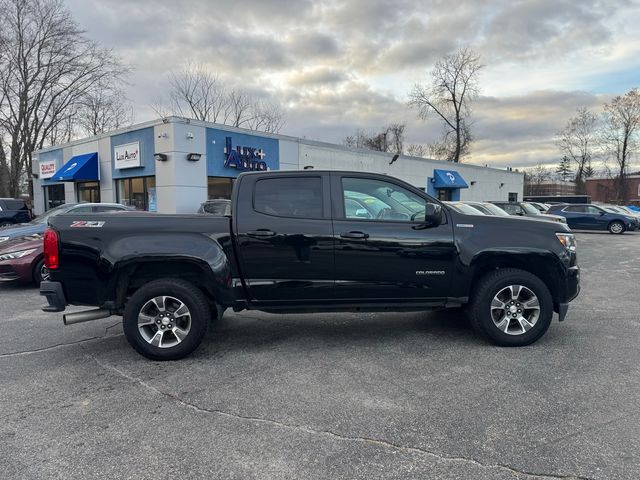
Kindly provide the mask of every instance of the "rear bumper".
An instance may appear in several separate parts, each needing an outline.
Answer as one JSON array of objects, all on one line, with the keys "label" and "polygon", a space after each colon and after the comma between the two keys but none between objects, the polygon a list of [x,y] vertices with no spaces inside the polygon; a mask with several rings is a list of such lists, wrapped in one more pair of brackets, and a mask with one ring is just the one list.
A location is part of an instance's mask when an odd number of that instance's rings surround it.
[{"label": "rear bumper", "polygon": [[47,312],[60,312],[65,310],[67,304],[62,287],[62,283],[58,282],[43,281],[40,285],[40,295],[45,296],[49,304],[41,309]]}]

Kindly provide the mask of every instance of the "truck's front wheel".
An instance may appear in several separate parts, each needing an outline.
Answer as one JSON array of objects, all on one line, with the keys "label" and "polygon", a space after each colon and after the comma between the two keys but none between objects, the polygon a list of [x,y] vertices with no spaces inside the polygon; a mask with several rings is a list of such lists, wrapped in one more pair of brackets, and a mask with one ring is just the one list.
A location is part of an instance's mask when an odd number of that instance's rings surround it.
[{"label": "truck's front wheel", "polygon": [[497,270],[483,277],[476,286],[469,309],[469,315],[472,325],[476,331],[489,337],[495,344],[503,346],[522,346],[531,344],[540,338],[548,329],[553,316],[553,302],[547,286],[536,276],[528,272],[517,269],[506,268]]},{"label": "truck's front wheel", "polygon": [[138,289],[128,301],[124,312],[123,327],[126,338],[133,348],[144,356],[153,360],[175,360],[185,357],[195,350],[201,342],[206,332],[211,315],[207,298],[199,289],[190,283],[179,279],[160,279],[149,283]]}]

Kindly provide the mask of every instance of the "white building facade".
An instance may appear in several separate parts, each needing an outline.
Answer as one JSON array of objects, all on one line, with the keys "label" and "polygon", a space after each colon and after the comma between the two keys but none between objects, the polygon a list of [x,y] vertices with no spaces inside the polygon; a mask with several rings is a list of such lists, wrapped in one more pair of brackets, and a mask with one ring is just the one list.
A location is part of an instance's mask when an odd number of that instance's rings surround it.
[{"label": "white building facade", "polygon": [[60,204],[85,201],[120,202],[144,210],[166,213],[195,213],[202,202],[211,198],[229,198],[234,180],[243,170],[300,170],[304,169],[341,170],[381,173],[400,178],[442,200],[523,200],[523,174],[512,171],[357,149],[299,138],[251,131],[227,126],[175,117],[170,117],[39,151],[33,163],[34,213],[39,214]]}]

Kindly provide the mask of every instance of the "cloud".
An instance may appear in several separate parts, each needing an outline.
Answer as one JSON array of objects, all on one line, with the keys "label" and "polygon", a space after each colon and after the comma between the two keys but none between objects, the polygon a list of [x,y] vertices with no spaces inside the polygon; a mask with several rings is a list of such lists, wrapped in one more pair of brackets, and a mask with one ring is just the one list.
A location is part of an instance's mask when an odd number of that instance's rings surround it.
[{"label": "cloud", "polygon": [[167,94],[166,74],[188,60],[202,64],[233,86],[245,88],[255,95],[275,101],[287,108],[287,126],[284,133],[337,142],[358,127],[374,131],[389,123],[406,122],[407,143],[432,143],[442,130],[435,118],[422,122],[406,104],[406,95],[415,81],[426,81],[434,61],[464,45],[477,49],[485,66],[479,81],[483,94],[475,104],[473,162],[515,166],[554,157],[553,136],[579,105],[596,106],[610,93],[620,93],[634,85],[640,65],[640,31],[635,24],[640,8],[633,0],[490,0],[486,1],[404,0],[297,0],[157,0],[150,2],[123,0],[65,0],[73,15],[93,39],[112,49],[135,67],[128,96],[135,104],[139,122],[152,117],[148,106],[156,96]]}]

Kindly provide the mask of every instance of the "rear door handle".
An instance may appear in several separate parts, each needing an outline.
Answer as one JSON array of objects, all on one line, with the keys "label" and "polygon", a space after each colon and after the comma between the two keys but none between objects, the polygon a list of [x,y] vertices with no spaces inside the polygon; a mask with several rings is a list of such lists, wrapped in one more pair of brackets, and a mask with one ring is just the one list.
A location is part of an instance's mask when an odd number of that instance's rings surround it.
[{"label": "rear door handle", "polygon": [[258,230],[253,231],[249,231],[246,233],[248,236],[255,237],[270,237],[275,235],[275,232],[272,231],[267,229],[260,229]]},{"label": "rear door handle", "polygon": [[352,231],[348,232],[340,233],[340,237],[344,238],[353,239],[365,239],[369,238],[369,234],[359,231]]}]

